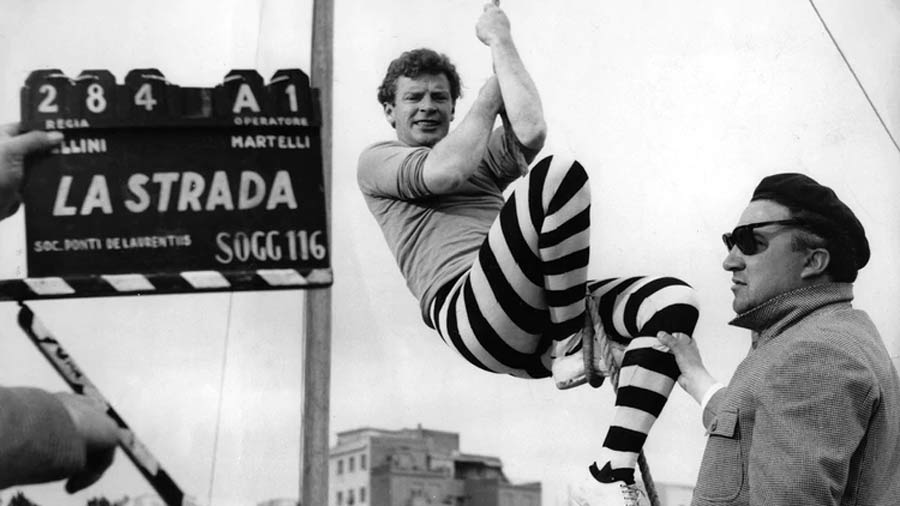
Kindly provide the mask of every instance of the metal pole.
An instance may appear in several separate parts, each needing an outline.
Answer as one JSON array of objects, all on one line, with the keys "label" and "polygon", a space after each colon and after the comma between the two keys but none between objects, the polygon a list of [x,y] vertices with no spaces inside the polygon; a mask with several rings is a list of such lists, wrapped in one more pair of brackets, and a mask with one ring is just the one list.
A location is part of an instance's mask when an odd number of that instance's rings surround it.
[{"label": "metal pole", "polygon": [[[304,299],[304,355],[303,406],[301,431],[300,490],[301,504],[305,506],[323,506],[328,504],[330,360],[331,316],[331,288],[305,290]],[[329,242],[331,237],[331,218],[332,105],[333,0],[313,0],[313,23],[311,69],[310,74],[311,86],[319,90],[322,123],[321,134],[327,222]]]}]

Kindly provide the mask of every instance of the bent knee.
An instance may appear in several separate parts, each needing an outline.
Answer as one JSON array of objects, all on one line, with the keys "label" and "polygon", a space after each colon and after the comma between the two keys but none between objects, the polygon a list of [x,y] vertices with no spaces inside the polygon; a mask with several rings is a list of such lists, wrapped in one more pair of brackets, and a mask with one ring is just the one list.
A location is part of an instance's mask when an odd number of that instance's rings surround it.
[{"label": "bent knee", "polygon": [[655,336],[659,331],[687,333],[692,335],[699,316],[699,301],[695,290],[685,281],[672,277],[660,277],[651,279],[643,287],[645,295],[638,303],[637,317],[638,335],[643,336]]},{"label": "bent knee", "polygon": [[535,163],[532,169],[532,173],[536,175],[541,175],[549,181],[560,181],[566,177],[578,179],[587,180],[588,176],[587,172],[579,161],[575,158],[569,155],[561,154],[552,154],[546,156]]}]

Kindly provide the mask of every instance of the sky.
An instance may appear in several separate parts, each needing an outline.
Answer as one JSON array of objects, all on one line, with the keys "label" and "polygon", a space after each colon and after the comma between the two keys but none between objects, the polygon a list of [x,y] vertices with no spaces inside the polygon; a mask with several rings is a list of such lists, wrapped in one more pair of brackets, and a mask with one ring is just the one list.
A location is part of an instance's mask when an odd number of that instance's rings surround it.
[{"label": "sky", "polygon": [[[896,224],[900,211],[900,154],[807,0],[667,2],[663,0],[547,3],[503,1],[520,52],[541,94],[550,133],[544,153],[572,153],[589,170],[593,196],[591,277],[655,274],[681,276],[697,289],[703,311],[695,336],[712,375],[726,381],[749,347],[749,335],[726,324],[733,314],[720,233],[732,229],[757,182],[768,173],[805,172],[835,190],[865,224],[874,255],[856,284],[856,304],[871,314],[896,362],[900,362],[900,320],[897,315],[900,239]],[[365,145],[393,137],[374,95],[388,62],[406,49],[427,45],[451,56],[464,80],[456,117],[462,117],[491,71],[490,53],[473,34],[482,3],[462,0],[343,0],[335,8],[332,222],[333,293],[330,434],[363,426],[393,429],[418,426],[460,433],[462,451],[501,457],[512,481],[542,481],[545,505],[555,506],[568,487],[581,484],[611,421],[613,395],[609,386],[559,391],[548,381],[528,381],[486,373],[468,365],[427,329],[355,184],[356,158]],[[250,504],[271,497],[297,497],[302,365],[302,291],[282,291],[36,301],[30,304],[179,483],[206,505]],[[108,69],[121,80],[130,68],[158,67],[173,84],[214,87],[231,68],[256,68],[266,80],[279,68],[310,68],[310,3],[266,0],[122,1],[0,0],[0,123],[18,120],[18,92],[31,69],[59,68],[72,77],[88,67]],[[818,9],[894,139],[900,131],[900,3],[894,0],[854,3],[817,0]],[[696,404],[677,388],[646,444],[647,457],[656,481],[692,484],[696,478],[705,439]],[[0,384],[66,389],[15,324],[16,304],[0,302]],[[84,504],[87,497],[137,495],[149,489],[122,453],[98,485],[67,500],[59,483],[23,488],[29,496],[45,504]],[[25,276],[22,212],[0,224],[0,279]]]}]

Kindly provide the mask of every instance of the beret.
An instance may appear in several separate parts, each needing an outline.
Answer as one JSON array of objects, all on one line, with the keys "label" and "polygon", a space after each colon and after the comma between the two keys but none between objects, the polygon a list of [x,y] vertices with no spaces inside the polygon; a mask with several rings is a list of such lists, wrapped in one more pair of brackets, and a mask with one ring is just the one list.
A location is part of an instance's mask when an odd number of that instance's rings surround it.
[{"label": "beret", "polygon": [[844,249],[852,260],[857,270],[865,266],[870,258],[869,244],[863,226],[849,207],[840,200],[832,189],[817,182],[808,176],[797,173],[783,173],[764,177],[755,190],[751,200],[772,200],[787,207],[804,210],[818,216],[814,223],[810,223],[814,232],[821,234],[826,238],[836,242],[835,247]]}]

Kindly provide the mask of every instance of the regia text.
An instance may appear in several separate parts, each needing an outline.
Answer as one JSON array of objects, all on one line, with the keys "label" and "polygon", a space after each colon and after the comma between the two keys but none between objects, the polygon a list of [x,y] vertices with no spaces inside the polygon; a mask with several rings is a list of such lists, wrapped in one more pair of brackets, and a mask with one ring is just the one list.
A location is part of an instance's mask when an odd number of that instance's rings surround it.
[{"label": "regia text", "polygon": [[87,128],[91,126],[87,119],[81,118],[53,118],[44,120],[45,130],[57,130],[75,128]]}]

